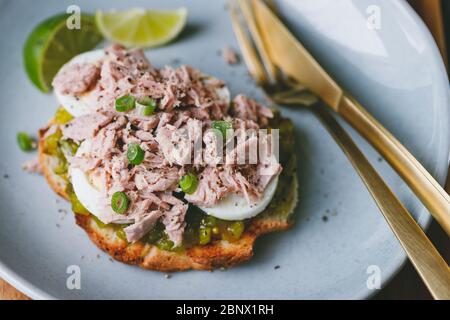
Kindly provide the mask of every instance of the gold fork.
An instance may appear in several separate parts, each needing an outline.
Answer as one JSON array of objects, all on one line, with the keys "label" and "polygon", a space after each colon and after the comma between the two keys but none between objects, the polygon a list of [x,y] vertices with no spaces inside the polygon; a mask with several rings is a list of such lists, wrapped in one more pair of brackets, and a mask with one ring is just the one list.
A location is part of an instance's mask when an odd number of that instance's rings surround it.
[{"label": "gold fork", "polygon": [[238,0],[239,7],[250,32],[251,38],[240,20],[238,10],[234,2],[230,0],[228,2],[234,31],[249,71],[254,80],[262,87],[267,95],[275,102],[281,104],[291,104],[309,107],[326,127],[348,158],[366,186],[414,266],[435,299],[450,299],[450,271],[448,265],[407,210],[376,171],[351,138],[334,118],[324,105],[301,85],[282,75],[279,69],[275,67],[266,51],[257,28],[249,2],[245,0]]}]

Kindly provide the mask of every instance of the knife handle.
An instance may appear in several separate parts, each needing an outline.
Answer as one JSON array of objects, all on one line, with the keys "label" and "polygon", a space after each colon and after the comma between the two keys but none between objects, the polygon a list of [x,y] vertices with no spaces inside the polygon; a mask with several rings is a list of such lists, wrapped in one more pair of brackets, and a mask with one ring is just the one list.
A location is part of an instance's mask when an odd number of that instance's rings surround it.
[{"label": "knife handle", "polygon": [[348,94],[344,94],[336,111],[345,119],[386,159],[422,202],[450,237],[450,197],[440,185],[415,158],[396,138],[373,117],[366,111],[364,107]]}]

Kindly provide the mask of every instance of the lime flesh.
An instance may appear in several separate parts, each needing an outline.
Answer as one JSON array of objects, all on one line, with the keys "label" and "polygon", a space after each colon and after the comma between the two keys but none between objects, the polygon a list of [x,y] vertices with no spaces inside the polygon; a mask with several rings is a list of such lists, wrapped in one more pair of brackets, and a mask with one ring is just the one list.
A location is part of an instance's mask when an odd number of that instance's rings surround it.
[{"label": "lime flesh", "polygon": [[184,8],[173,10],[162,11],[158,10],[148,10],[136,8],[124,11],[113,11],[107,12],[97,11],[96,16],[96,20],[98,28],[105,38],[123,45],[127,47],[153,47],[165,44],[177,37],[184,27],[187,19],[187,10]]}]

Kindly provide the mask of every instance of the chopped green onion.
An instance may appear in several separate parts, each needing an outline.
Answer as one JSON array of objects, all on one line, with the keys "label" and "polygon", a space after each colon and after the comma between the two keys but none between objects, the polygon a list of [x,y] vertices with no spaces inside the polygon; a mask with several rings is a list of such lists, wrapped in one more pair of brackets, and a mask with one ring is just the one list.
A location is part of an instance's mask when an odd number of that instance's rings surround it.
[{"label": "chopped green onion", "polygon": [[144,116],[150,116],[155,110],[157,105],[155,100],[149,97],[143,97],[143,98],[138,100],[137,103],[137,104],[139,107],[140,113]]},{"label": "chopped green onion", "polygon": [[151,106],[143,106],[141,109],[141,114],[144,116],[148,116],[152,115],[155,109],[155,107]]},{"label": "chopped green onion", "polygon": [[197,188],[198,184],[198,180],[196,176],[194,174],[190,173],[187,173],[189,174],[183,176],[180,180],[179,183],[180,188],[181,186],[182,191],[188,194],[193,194]]},{"label": "chopped green onion", "polygon": [[126,112],[131,110],[135,108],[136,100],[133,96],[129,95],[125,95],[123,96],[118,98],[115,102],[115,109],[120,112]]},{"label": "chopped green onion", "polygon": [[129,204],[129,200],[126,194],[123,192],[118,191],[113,194],[111,201],[111,206],[114,211],[119,214],[123,214],[127,211]]},{"label": "chopped green onion", "polygon": [[142,105],[151,106],[156,107],[156,101],[153,99],[147,96],[144,97],[138,100],[138,103]]},{"label": "chopped green onion", "polygon": [[54,117],[56,122],[57,123],[61,125],[67,123],[73,119],[73,117],[67,110],[62,107],[59,107],[56,112]]},{"label": "chopped green onion", "polygon": [[232,129],[232,125],[230,122],[224,121],[213,121],[212,124],[212,128],[219,131],[221,133],[223,138],[226,138],[227,130]]},{"label": "chopped green onion", "polygon": [[17,135],[17,141],[19,146],[21,150],[27,152],[32,150],[36,148],[36,144],[35,142],[27,133],[23,132],[19,132]]},{"label": "chopped green onion", "polygon": [[131,143],[128,145],[127,156],[127,157],[130,163],[134,165],[138,165],[142,163],[144,159],[145,155],[145,153],[139,145],[135,143]]},{"label": "chopped green onion", "polygon": [[208,244],[211,240],[211,233],[212,229],[209,227],[205,227],[207,228],[200,228],[199,233],[199,243],[200,245],[204,245]]}]

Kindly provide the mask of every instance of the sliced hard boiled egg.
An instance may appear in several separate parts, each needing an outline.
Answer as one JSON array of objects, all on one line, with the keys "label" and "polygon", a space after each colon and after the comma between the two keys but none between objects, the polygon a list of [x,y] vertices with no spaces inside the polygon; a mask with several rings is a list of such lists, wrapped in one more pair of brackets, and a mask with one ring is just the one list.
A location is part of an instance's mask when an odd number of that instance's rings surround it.
[{"label": "sliced hard boiled egg", "polygon": [[[89,99],[90,95],[90,92],[87,92],[81,95],[76,96],[72,94],[64,94],[55,90],[55,95],[60,105],[64,107],[72,116],[77,117],[91,113],[95,110],[95,107],[91,106],[91,103]],[[100,50],[96,50],[85,52],[77,56],[70,60],[67,64],[72,64],[95,63],[100,62],[105,56],[104,50],[98,49]]]},{"label": "sliced hard boiled egg", "polygon": [[[78,168],[70,166],[69,171],[74,192],[80,202],[89,212],[97,217],[101,221],[106,224],[111,223],[123,224],[124,223],[133,223],[135,219],[128,219],[114,212],[110,206],[102,205],[104,197],[101,191],[101,183],[97,177],[91,173],[87,173]],[[80,155],[90,149],[90,140],[85,140],[80,146],[76,155]]]},{"label": "sliced hard boiled egg", "polygon": [[207,214],[223,220],[231,220],[233,221],[242,220],[254,217],[263,211],[269,204],[275,194],[278,183],[278,175],[268,184],[261,198],[258,202],[250,204],[247,201],[244,197],[236,194],[231,194],[219,201],[218,204],[213,207],[207,207],[199,206],[200,209],[207,213]]}]

